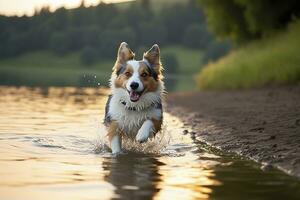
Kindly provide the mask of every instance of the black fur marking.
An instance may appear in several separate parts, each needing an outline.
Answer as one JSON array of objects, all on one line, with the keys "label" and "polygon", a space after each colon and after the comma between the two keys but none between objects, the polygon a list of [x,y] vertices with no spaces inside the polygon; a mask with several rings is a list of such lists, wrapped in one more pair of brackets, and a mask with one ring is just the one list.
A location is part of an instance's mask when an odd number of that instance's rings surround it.
[{"label": "black fur marking", "polygon": [[108,113],[109,111],[109,107],[112,97],[112,95],[109,95],[107,102],[106,101],[105,111],[104,124],[107,126],[111,121],[111,117]]},{"label": "black fur marking", "polygon": [[117,75],[118,76],[123,73],[124,73],[125,69],[126,69],[126,65],[124,64],[122,65],[121,65],[119,69],[118,69],[116,73]]},{"label": "black fur marking", "polygon": [[161,109],[162,111],[162,106],[161,102],[157,103],[155,105],[156,110],[157,109]]},{"label": "black fur marking", "polygon": [[151,66],[150,63],[147,61],[143,61],[144,65],[145,63],[147,67],[147,70],[150,75],[151,76],[157,81],[158,80],[158,76],[154,69],[153,68],[152,64]]},{"label": "black fur marking", "polygon": [[155,107],[156,109],[160,109],[161,113],[161,120],[163,120],[163,107],[161,101],[157,103],[156,102]]}]

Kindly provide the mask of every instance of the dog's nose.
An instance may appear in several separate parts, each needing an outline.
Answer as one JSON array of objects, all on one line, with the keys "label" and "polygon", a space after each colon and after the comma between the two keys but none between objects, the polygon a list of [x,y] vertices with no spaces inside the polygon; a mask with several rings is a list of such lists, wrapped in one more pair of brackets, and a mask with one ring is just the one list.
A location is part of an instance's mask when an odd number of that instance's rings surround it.
[{"label": "dog's nose", "polygon": [[136,89],[139,87],[139,83],[135,82],[132,82],[130,85],[131,89],[135,90]]}]

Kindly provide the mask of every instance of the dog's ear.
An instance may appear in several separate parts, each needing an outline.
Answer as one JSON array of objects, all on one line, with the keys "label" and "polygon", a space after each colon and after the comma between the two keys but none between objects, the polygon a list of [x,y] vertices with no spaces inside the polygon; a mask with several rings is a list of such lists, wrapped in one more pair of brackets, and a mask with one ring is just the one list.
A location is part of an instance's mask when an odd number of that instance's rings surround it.
[{"label": "dog's ear", "polygon": [[157,74],[160,74],[161,72],[162,67],[160,59],[160,49],[158,45],[156,44],[154,44],[146,53],[145,51],[143,58],[147,60],[152,66],[154,70],[155,70]]},{"label": "dog's ear", "polygon": [[117,70],[129,60],[131,60],[133,59],[135,55],[126,42],[122,42],[119,47],[117,55],[117,59],[113,69],[116,70]]}]

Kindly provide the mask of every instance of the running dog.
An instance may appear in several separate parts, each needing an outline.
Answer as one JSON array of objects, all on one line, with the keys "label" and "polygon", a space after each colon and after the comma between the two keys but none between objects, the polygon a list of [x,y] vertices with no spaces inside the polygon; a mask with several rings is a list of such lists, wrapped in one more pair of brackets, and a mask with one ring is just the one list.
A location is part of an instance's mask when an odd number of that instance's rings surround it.
[{"label": "running dog", "polygon": [[153,45],[148,51],[144,53],[142,60],[135,60],[135,55],[126,42],[122,42],[118,50],[117,57],[113,70],[110,81],[111,94],[108,98],[105,109],[105,114],[104,123],[107,128],[107,133],[113,155],[121,152],[122,142],[122,137],[127,137],[142,143],[155,136],[155,134],[161,130],[163,117],[162,102],[162,98],[165,91],[162,73],[163,68],[160,59],[160,50],[157,44]]}]

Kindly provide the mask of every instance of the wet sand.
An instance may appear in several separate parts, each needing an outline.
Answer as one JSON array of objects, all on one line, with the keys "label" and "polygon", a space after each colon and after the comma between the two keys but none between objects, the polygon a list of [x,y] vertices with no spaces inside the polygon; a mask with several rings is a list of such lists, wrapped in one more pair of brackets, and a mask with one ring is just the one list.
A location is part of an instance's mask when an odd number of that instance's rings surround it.
[{"label": "wet sand", "polygon": [[191,134],[197,139],[216,147],[226,151],[234,152],[263,164],[262,168],[266,170],[270,168],[275,167],[289,174],[300,178],[300,85],[295,86],[288,86],[246,90],[224,91],[207,91],[184,93],[177,93],[169,94],[167,98],[168,105],[166,110],[174,115],[180,117],[184,122],[187,129],[183,132]]}]

